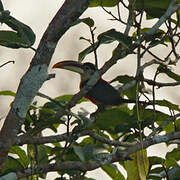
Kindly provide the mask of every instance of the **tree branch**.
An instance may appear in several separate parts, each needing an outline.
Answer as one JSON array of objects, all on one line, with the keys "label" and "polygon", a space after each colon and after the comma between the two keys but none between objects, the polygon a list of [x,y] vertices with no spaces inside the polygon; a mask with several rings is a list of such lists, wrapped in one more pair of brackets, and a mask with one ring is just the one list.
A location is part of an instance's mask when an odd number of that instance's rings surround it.
[{"label": "tree branch", "polygon": [[14,102],[7,116],[4,124],[0,133],[0,169],[1,169],[7,156],[9,149],[14,142],[18,131],[23,123],[29,106],[36,95],[40,88],[43,84],[48,78],[47,69],[59,39],[60,39],[63,35],[86,9],[87,9],[89,4],[91,0],[83,0],[85,1],[77,0],[66,0],[49,25],[42,38],[39,45],[35,55],[32,60],[30,66],[28,70],[23,77],[20,82]]},{"label": "tree branch", "polygon": [[[138,47],[140,43],[142,43],[147,37],[148,36],[154,34],[159,28],[168,18],[170,16],[176,11],[180,8],[179,6],[175,8],[174,9],[176,0],[173,0],[170,4],[168,8],[165,13],[152,28],[139,39],[134,43],[126,50],[123,49],[123,52],[121,49],[121,42],[114,51],[112,56],[103,66],[100,70],[95,72],[92,76],[90,80],[88,82],[78,93],[74,95],[70,101],[68,103],[65,108],[69,109],[73,107],[77,102],[79,100],[94,86],[99,79],[101,75],[102,75],[115,64],[116,64],[117,61],[123,57],[124,57]],[[62,109],[58,111],[55,116],[56,117],[60,118],[61,117],[64,115],[64,111]],[[134,80],[130,87],[135,86],[133,85],[137,82]],[[129,89],[129,86],[128,87]]]},{"label": "tree branch", "polygon": [[85,162],[75,161],[69,161],[58,163],[46,164],[42,164],[37,167],[24,169],[15,173],[17,178],[22,178],[37,174],[45,173],[50,172],[57,171],[72,170],[76,170],[84,172],[87,171],[93,170],[103,166],[104,165],[116,162],[123,160],[127,160],[130,154],[142,149],[142,147],[145,149],[150,146],[156,144],[162,143],[164,142],[165,143],[169,141],[175,140],[180,138],[180,132],[174,132],[166,135],[156,136],[152,138],[147,139],[141,142],[142,143],[138,142],[132,147],[130,147],[120,152],[115,152],[117,153],[107,155],[106,157],[101,160]]},{"label": "tree branch", "polygon": [[5,64],[0,65],[0,68],[6,65],[6,64],[13,63],[14,65],[15,61],[8,61],[4,63]]},{"label": "tree branch", "polygon": [[149,85],[156,86],[159,88],[162,87],[172,86],[176,86],[180,85],[180,81],[169,83],[163,83],[154,81],[150,79],[143,78],[135,77],[136,80],[145,82],[149,84]]},{"label": "tree branch", "polygon": [[[71,142],[73,139],[73,133],[72,132],[67,135],[67,133],[57,135],[42,137],[34,137],[30,136],[22,135],[16,138],[16,141],[14,145],[18,145],[21,146],[25,144],[43,144],[47,143],[64,142],[62,141]],[[115,140],[111,140],[103,137],[95,133],[94,131],[90,130],[85,130],[81,132],[80,131],[77,135],[76,133],[75,139],[79,138],[80,137],[86,136],[88,135],[98,141],[111,145],[116,146],[131,147],[135,145],[136,145],[137,142],[122,142]],[[154,130],[148,137],[149,138],[153,136],[159,131],[166,125],[179,117],[180,117],[180,113],[179,113],[175,115],[169,118],[169,119],[165,121],[155,129]]]},{"label": "tree branch", "polygon": [[[41,144],[50,143],[61,142],[65,141],[69,142],[73,140],[73,134],[71,133],[70,132],[68,137],[66,132],[63,134],[50,136],[42,137],[36,137],[26,136],[22,135],[16,138],[16,141],[14,145],[18,145],[21,146],[25,144]],[[77,139],[77,138],[89,135],[90,136],[96,140],[110,145],[116,146],[120,146],[129,147],[134,146],[136,142],[128,143],[130,142],[122,142],[115,140],[111,140],[103,137],[97,134],[93,131],[89,130],[85,130],[77,134],[75,138]]]}]

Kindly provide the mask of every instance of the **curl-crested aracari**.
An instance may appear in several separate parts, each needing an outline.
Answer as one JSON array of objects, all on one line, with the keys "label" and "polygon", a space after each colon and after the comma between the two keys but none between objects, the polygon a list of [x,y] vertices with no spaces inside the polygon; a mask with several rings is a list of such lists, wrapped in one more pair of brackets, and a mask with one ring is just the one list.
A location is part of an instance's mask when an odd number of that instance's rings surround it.
[{"label": "curl-crested aracari", "polygon": [[[120,105],[124,103],[136,103],[136,101],[135,100],[125,99],[122,98],[117,90],[107,82],[101,78],[100,78],[94,86],[89,90],[85,96],[88,99],[99,107],[101,106],[114,105]],[[52,68],[59,68],[68,70],[79,73],[81,77],[80,88],[80,89],[86,84],[93,74],[97,69],[94,64],[88,62],[83,64],[79,63],[75,61],[62,61],[55,64],[54,64]],[[149,103],[141,101],[140,102],[140,103],[147,104]]]}]

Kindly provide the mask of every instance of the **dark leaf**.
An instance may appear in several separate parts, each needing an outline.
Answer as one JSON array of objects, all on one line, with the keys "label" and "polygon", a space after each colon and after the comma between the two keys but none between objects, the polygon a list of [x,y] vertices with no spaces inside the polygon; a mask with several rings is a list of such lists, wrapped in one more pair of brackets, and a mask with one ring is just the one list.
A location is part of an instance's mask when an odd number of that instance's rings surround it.
[{"label": "dark leaf", "polygon": [[80,19],[80,18],[74,22],[71,26],[74,26],[82,22],[86,24],[87,26],[92,27],[94,26],[94,20],[92,18],[88,17],[86,18]]},{"label": "dark leaf", "polygon": [[[34,44],[35,40],[35,35],[31,28],[23,23],[12,17],[13,16],[6,15],[5,18],[1,19],[0,19],[2,23],[4,23],[8,25],[8,26],[14,30],[14,31],[1,31],[0,34],[0,45],[7,46],[5,47],[18,48],[27,48],[31,47]],[[17,32],[14,32],[15,30]]]},{"label": "dark leaf", "polygon": [[79,53],[78,60],[80,62],[84,61],[83,60],[86,56],[87,55],[91,53],[91,51],[92,53],[95,47],[95,50],[99,45],[97,41],[94,45],[94,47],[93,46],[90,46],[81,52]]},{"label": "dark leaf", "polygon": [[130,156],[132,159],[133,160],[128,160],[124,162],[124,166],[127,172],[128,178],[127,176],[128,180],[133,180],[146,179],[146,177],[148,170],[149,166],[149,162],[147,157],[147,153],[146,150],[142,150],[140,151],[136,151],[138,152],[134,153]]},{"label": "dark leaf", "polygon": [[0,1],[0,11],[4,11],[4,8],[1,0]]},{"label": "dark leaf", "polygon": [[117,0],[94,0],[90,3],[89,7],[95,7],[99,6],[108,7],[112,7],[118,4],[119,1]]},{"label": "dark leaf", "polygon": [[[28,145],[27,149],[29,157],[31,157],[31,161],[34,161],[30,163],[34,163],[33,162],[36,164],[48,164],[49,160],[48,162],[48,155],[50,151],[51,148],[45,145]],[[42,173],[44,174],[40,174],[40,177],[44,179],[46,178],[46,173]]]},{"label": "dark leaf", "polygon": [[180,113],[180,110],[179,105],[174,104],[166,100],[156,100],[155,103],[160,106],[168,107],[169,109],[179,111]]},{"label": "dark leaf", "polygon": [[[68,94],[60,96],[59,96],[54,99],[57,100],[62,100],[67,102],[70,101],[73,96],[74,95]],[[77,103],[79,104],[83,102],[86,102],[88,100],[85,98],[81,98]]]},{"label": "dark leaf", "polygon": [[158,68],[159,73],[164,73],[169,77],[177,81],[180,81],[180,76],[177,74],[173,72],[169,69],[167,67],[163,66],[160,65]]},{"label": "dark leaf", "polygon": [[112,164],[108,164],[110,165],[105,165],[100,168],[107,173],[110,177],[111,179],[116,180],[125,180],[125,178],[124,177],[118,169],[116,165]]},{"label": "dark leaf", "polygon": [[81,21],[90,27],[93,27],[94,25],[94,20],[91,18],[90,17],[86,18],[80,19]]},{"label": "dark leaf", "polygon": [[[124,75],[120,75],[122,76],[118,76],[111,81],[111,83],[114,82],[118,81],[119,83],[124,84],[131,82],[133,79],[134,81],[134,77],[132,76]],[[129,88],[120,95],[125,95],[130,99],[136,99],[136,83],[133,87]]]},{"label": "dark leaf", "polygon": [[146,0],[142,1],[140,0],[136,0],[135,4],[136,10],[140,11],[141,12],[142,10],[146,10],[144,11],[150,16],[154,18],[160,18],[165,12],[168,7],[170,2],[172,1],[170,0],[158,0],[158,4],[157,2],[152,0],[153,1]]},{"label": "dark leaf", "polygon": [[16,93],[13,92],[8,90],[4,90],[6,91],[0,91],[0,97],[2,95],[11,96],[15,97]]},{"label": "dark leaf", "polygon": [[16,171],[24,169],[23,165],[17,160],[19,159],[16,159],[10,156],[8,156],[5,163],[3,170],[2,170],[0,175],[2,175],[12,172],[16,172]]},{"label": "dark leaf", "polygon": [[98,114],[96,121],[92,126],[94,128],[98,128],[102,130],[106,130],[110,133],[125,132],[127,132],[131,130],[129,129],[133,126],[134,122],[132,122],[131,113],[132,113],[128,108],[127,106],[121,106],[116,108],[116,107],[108,109],[107,110],[103,112]]},{"label": "dark leaf", "polygon": [[84,162],[87,161],[92,160],[94,157],[94,152],[93,154],[94,146],[93,144],[88,144],[84,146],[73,146],[74,151],[77,156],[78,156],[80,160]]},{"label": "dark leaf", "polygon": [[128,48],[128,47],[132,42],[132,41],[131,37],[127,36],[122,33],[115,30],[115,29],[111,29],[99,35],[97,38],[98,39],[100,43],[110,43],[117,40],[120,43],[126,48]]},{"label": "dark leaf", "polygon": [[166,155],[166,158],[165,163],[167,169],[168,167],[168,169],[173,166],[178,166],[178,162],[180,159],[180,148],[177,148],[173,149],[170,153],[169,151]]},{"label": "dark leaf", "polygon": [[147,157],[149,158],[149,162],[151,166],[159,164],[163,164],[165,160],[166,159],[164,159],[160,157],[154,156],[150,156],[152,157]]},{"label": "dark leaf", "polygon": [[19,156],[19,162],[24,166],[22,167],[27,168],[30,162],[30,161],[25,152],[25,151],[20,148],[21,147],[16,146],[12,146],[9,152],[15,154]]},{"label": "dark leaf", "polygon": [[128,36],[124,35],[123,33],[119,32],[114,29],[111,29],[107,31],[102,33],[97,37],[98,41],[96,42],[95,43],[93,47],[92,45],[87,48],[81,52],[79,54],[78,61],[81,62],[85,57],[87,55],[92,52],[93,52],[95,46],[95,48],[97,48],[102,44],[107,44],[111,43],[115,41],[117,41],[122,44],[123,49],[128,49],[129,45],[132,43],[132,39]]}]

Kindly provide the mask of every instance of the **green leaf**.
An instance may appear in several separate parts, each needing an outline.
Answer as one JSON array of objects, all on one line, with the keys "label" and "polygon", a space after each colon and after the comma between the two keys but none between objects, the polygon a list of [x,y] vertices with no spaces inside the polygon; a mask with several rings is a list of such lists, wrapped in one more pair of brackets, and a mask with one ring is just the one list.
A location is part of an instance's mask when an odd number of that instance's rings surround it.
[{"label": "green leaf", "polygon": [[74,150],[74,148],[70,148],[68,149],[66,154],[64,154],[63,159],[66,161],[77,161],[81,160]]},{"label": "green leaf", "polygon": [[162,176],[159,174],[152,173],[154,174],[150,174],[148,175],[148,179],[158,180],[162,180]]},{"label": "green leaf", "polygon": [[94,45],[94,47],[93,46],[90,46],[81,52],[79,53],[78,60],[80,62],[84,61],[83,60],[86,56],[87,55],[91,53],[91,51],[92,53],[95,47],[95,50],[99,45],[97,41]]},{"label": "green leaf", "polygon": [[87,161],[92,160],[94,156],[93,149],[94,149],[94,145],[92,144],[88,144],[82,147],[80,146],[73,146],[74,151],[76,155],[80,158],[80,160],[84,162]]},{"label": "green leaf", "polygon": [[83,152],[83,148],[79,146],[73,146],[74,151],[77,156],[79,157],[82,162],[85,162],[85,157]]},{"label": "green leaf", "polygon": [[132,40],[131,37],[127,36],[122,33],[115,30],[115,29],[111,29],[105,32],[100,34],[97,38],[98,39],[100,43],[110,43],[117,40],[120,43],[126,48],[128,48],[129,45],[132,44]]},{"label": "green leaf", "polygon": [[146,177],[148,173],[149,165],[149,161],[147,155],[147,151],[145,150],[140,150],[142,151],[137,151],[136,153],[137,157],[136,155],[138,168],[139,176],[141,180],[146,180]]},{"label": "green leaf", "polygon": [[180,113],[180,110],[179,105],[174,104],[166,100],[156,100],[155,103],[160,106],[168,107],[169,109],[179,111]]},{"label": "green leaf", "polygon": [[[28,145],[27,150],[28,154],[31,159],[31,163],[33,163],[37,165],[38,164],[48,164],[49,160],[48,162],[48,155],[50,152],[51,148],[49,146],[43,145]],[[42,173],[44,174],[40,174],[40,177],[44,179],[46,178],[46,174],[48,173]]]},{"label": "green leaf", "polygon": [[[150,121],[151,122],[153,118],[153,113],[155,112],[151,109],[146,109],[141,111],[140,110],[140,115],[144,122],[145,121]],[[157,111],[155,111],[156,119],[155,121],[157,122],[158,121],[162,121],[160,122],[165,121],[170,117],[168,114],[167,114],[160,111],[155,110]],[[134,115],[136,113],[135,111]]]},{"label": "green leaf", "polygon": [[[133,76],[124,75],[120,75],[122,76],[118,76],[111,81],[110,83],[116,82],[117,81],[122,84],[125,84],[130,82],[135,79],[134,78]],[[130,99],[135,99],[136,97],[136,83],[133,87],[129,88],[120,95],[125,95]]]},{"label": "green leaf", "polygon": [[151,170],[151,174],[158,174],[159,176],[157,177],[161,177],[163,176],[159,174],[165,169],[162,167],[155,167],[157,168],[154,168]]},{"label": "green leaf", "polygon": [[[156,33],[147,36],[145,40],[147,42],[145,43],[150,42],[151,44],[152,41],[157,40],[161,40],[161,39],[165,33],[163,30],[159,29],[155,32]],[[144,34],[148,32],[151,28],[144,28],[140,30],[140,34],[144,35]],[[134,32],[133,35],[134,38],[137,38],[137,32]]]},{"label": "green leaf", "polygon": [[[9,15],[4,15],[6,16],[2,19],[0,19],[1,22],[6,24],[11,28],[14,30],[14,31],[0,31],[0,45],[13,48],[28,48],[32,46],[34,44],[35,40],[35,35],[31,28],[30,27],[26,25]],[[5,13],[7,14],[8,13],[4,12]]]},{"label": "green leaf", "polygon": [[30,132],[33,133],[33,131],[36,131],[36,129],[41,129],[43,127],[49,128],[55,132],[56,133],[57,133],[57,129],[60,124],[64,124],[64,121],[58,118],[55,118],[53,115],[55,114],[55,110],[53,113],[53,109],[44,108],[44,107],[40,109],[39,113],[39,117],[38,121],[36,121],[35,127],[34,129],[30,129],[30,130],[29,134]]},{"label": "green leaf", "polygon": [[117,0],[94,0],[90,3],[89,7],[95,7],[99,6],[108,7],[112,7],[118,4],[119,1]]},{"label": "green leaf", "polygon": [[177,148],[173,149],[170,153],[169,151],[166,155],[166,158],[165,163],[167,169],[168,167],[168,169],[173,166],[178,166],[178,162],[180,159],[180,148]]},{"label": "green leaf", "polygon": [[168,172],[169,178],[171,180],[179,180],[180,178],[180,166],[176,167],[172,167]]},{"label": "green leaf", "polygon": [[158,0],[158,4],[156,0],[146,0],[142,1],[140,0],[136,0],[135,3],[136,10],[140,11],[144,10],[148,15],[154,18],[160,18],[165,12],[168,7],[170,2],[172,1],[170,0]]},{"label": "green leaf", "polygon": [[16,93],[13,92],[8,90],[4,90],[6,91],[0,91],[0,97],[2,95],[11,96],[15,97]]},{"label": "green leaf", "polygon": [[97,37],[98,41],[96,42],[95,43],[93,47],[92,45],[87,48],[81,52],[79,54],[78,61],[81,62],[82,62],[82,61],[85,57],[87,55],[92,52],[93,52],[94,48],[98,48],[101,44],[107,44],[111,43],[115,41],[117,41],[122,44],[123,49],[128,49],[129,45],[133,42],[132,41],[131,37],[127,36],[122,33],[115,30],[115,29],[111,29],[107,31],[102,33]]},{"label": "green leaf", "polygon": [[108,164],[110,165],[105,165],[102,167],[100,168],[103,170],[109,175],[111,179],[116,180],[125,180],[125,178],[124,177],[118,169],[116,165],[112,164]]},{"label": "green leaf", "polygon": [[27,46],[25,42],[20,38],[16,32],[10,31],[0,31],[0,45],[12,48],[26,47]]},{"label": "green leaf", "polygon": [[5,164],[3,168],[3,170],[2,170],[0,175],[2,175],[12,172],[16,172],[16,171],[24,169],[24,168],[20,162],[19,163],[18,159],[16,159],[10,156],[8,156],[6,160]]},{"label": "green leaf", "polygon": [[90,27],[93,27],[94,25],[94,20],[92,18],[88,17],[89,18],[84,18],[79,20],[84,23]]},{"label": "green leaf", "polygon": [[160,65],[158,68],[159,73],[164,73],[169,77],[177,81],[180,81],[180,76],[178,74],[174,73],[169,69],[167,67],[163,66]]},{"label": "green leaf", "polygon": [[[67,102],[71,100],[71,98],[75,95],[67,94],[65,95],[59,96],[54,99],[57,100],[62,100]],[[81,104],[80,103],[88,101],[87,99],[83,97],[84,98],[81,98],[77,103],[77,104]]]},{"label": "green leaf", "polygon": [[164,159],[160,157],[154,156],[150,156],[152,157],[148,157],[150,166],[156,165],[159,164],[163,164],[165,160],[166,159]]},{"label": "green leaf", "polygon": [[106,130],[110,133],[125,132],[129,132],[131,127],[132,127],[134,123],[131,117],[131,113],[132,113],[128,108],[127,106],[122,106],[120,107],[115,107],[105,110],[107,111],[102,112],[97,115],[97,118],[95,123],[93,123],[92,127],[94,128],[98,128],[102,130]]},{"label": "green leaf", "polygon": [[177,119],[175,123],[177,130],[178,131],[180,131],[180,119]]},{"label": "green leaf", "polygon": [[131,155],[131,158],[134,160],[129,160],[124,162],[124,167],[127,173],[127,179],[130,180],[139,180],[140,178],[139,179],[138,168],[136,159],[136,155],[135,153]]},{"label": "green leaf", "polygon": [[94,20],[92,18],[88,17],[86,18],[84,18],[80,19],[80,18],[75,21],[71,26],[74,26],[82,22],[83,23],[90,27],[93,27],[94,25]]},{"label": "green leaf", "polygon": [[124,75],[120,75],[122,76],[118,76],[112,80],[111,80],[110,84],[111,83],[118,81],[120,83],[124,84],[129,82],[135,79],[134,78],[133,76]]},{"label": "green leaf", "polygon": [[24,168],[28,167],[28,166],[30,162],[30,161],[26,154],[24,150],[23,150],[18,146],[12,146],[9,152],[15,154],[19,156],[19,161],[23,166]]},{"label": "green leaf", "polygon": [[132,154],[131,157],[134,160],[129,160],[124,162],[125,168],[127,172],[128,178],[127,176],[128,180],[137,180],[141,179],[142,180],[146,180],[146,176],[148,172],[149,164],[149,162],[147,156],[147,151],[145,150],[140,150],[142,151],[137,151],[137,152]]},{"label": "green leaf", "polygon": [[80,145],[83,146],[85,146],[87,144],[93,144],[94,143],[94,139],[91,137],[86,137],[88,138],[84,138],[81,142]]}]

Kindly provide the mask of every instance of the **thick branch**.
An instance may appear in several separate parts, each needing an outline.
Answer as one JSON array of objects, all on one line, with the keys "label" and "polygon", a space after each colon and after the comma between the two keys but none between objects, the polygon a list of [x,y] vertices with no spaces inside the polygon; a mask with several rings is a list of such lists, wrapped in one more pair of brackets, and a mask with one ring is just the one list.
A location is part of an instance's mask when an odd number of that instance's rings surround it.
[{"label": "thick branch", "polygon": [[31,65],[21,80],[14,102],[6,119],[2,129],[0,133],[0,170],[7,156],[7,154],[11,145],[14,144],[15,138],[19,129],[23,123],[28,108],[34,98],[42,85],[48,78],[47,70],[52,56],[57,45],[58,41],[62,36],[88,7],[91,0],[83,0],[85,1],[77,0],[66,0],[49,25],[41,40],[35,55],[31,61]]},{"label": "thick branch", "polygon": [[175,140],[180,138],[180,132],[174,132],[166,135],[158,136],[156,136],[152,138],[147,139],[140,143],[139,142],[137,143],[132,147],[130,147],[120,152],[118,152],[114,154],[109,154],[106,158],[105,160],[91,161],[87,162],[73,161],[68,161],[60,163],[46,164],[44,164],[34,168],[28,168],[24,170],[16,172],[16,177],[18,178],[22,178],[36,174],[45,173],[54,171],[71,170],[78,170],[83,172],[88,171],[90,171],[98,168],[106,164],[108,164],[116,162],[127,159],[129,155],[143,148],[144,149],[152,145],[161,143],[165,143],[169,141]]},{"label": "thick branch", "polygon": [[[49,143],[62,142],[64,141],[69,142],[73,140],[73,135],[71,132],[68,137],[67,133],[65,133],[63,134],[50,136],[42,137],[35,137],[20,135],[22,136],[17,137],[16,141],[14,145],[18,145],[21,146],[25,144],[42,144]],[[85,130],[77,134],[76,135],[76,139],[80,137],[86,136],[88,135],[90,136],[96,140],[107,144],[115,146],[119,146],[130,147],[135,145],[137,143],[135,142],[130,143],[126,142],[122,142],[115,140],[111,140],[103,137],[97,134],[93,131],[89,130]]]}]

